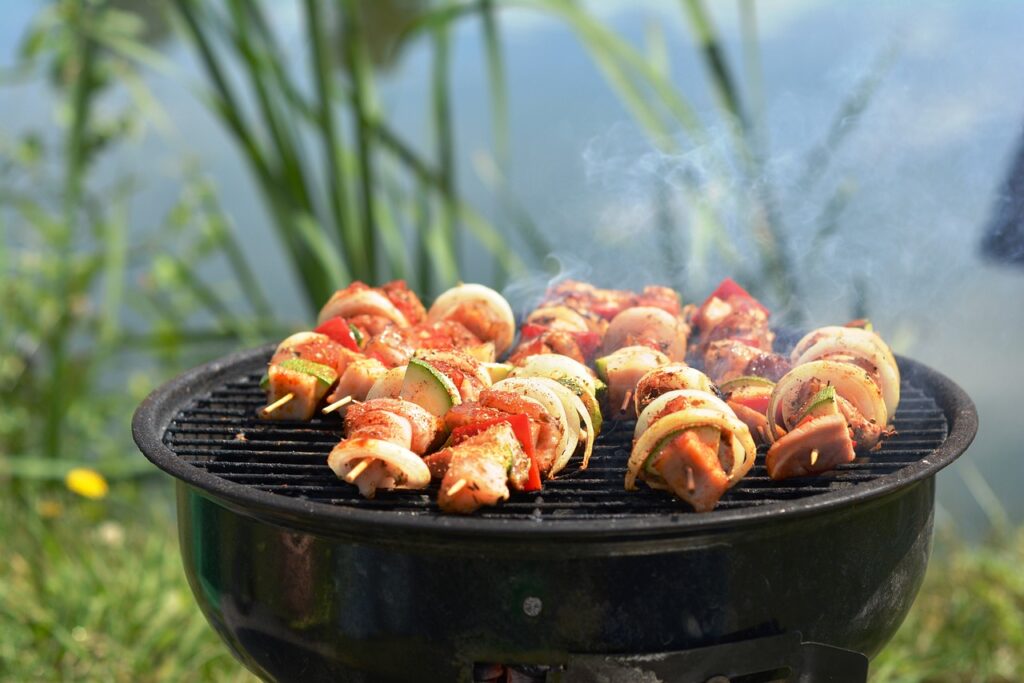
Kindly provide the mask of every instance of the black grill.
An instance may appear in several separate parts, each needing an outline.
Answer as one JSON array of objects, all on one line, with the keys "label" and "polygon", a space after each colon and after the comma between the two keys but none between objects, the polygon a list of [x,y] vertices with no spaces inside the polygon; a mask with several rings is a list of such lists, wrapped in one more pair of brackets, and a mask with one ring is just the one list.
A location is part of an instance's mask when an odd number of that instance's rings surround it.
[{"label": "black grill", "polygon": [[[395,513],[400,516],[441,517],[436,503],[437,483],[425,491],[380,492],[375,500],[362,499],[355,487],[337,479],[326,465],[326,456],[341,438],[341,420],[335,415],[305,423],[266,422],[255,416],[266,396],[257,383],[270,353],[254,353],[177,410],[164,433],[163,442],[171,452],[190,466],[228,482],[267,493],[337,506]],[[774,482],[766,475],[763,450],[750,474],[724,496],[712,516],[722,516],[731,511],[772,506],[780,509],[793,501],[830,494],[852,494],[874,480],[898,480],[902,469],[923,461],[946,441],[949,426],[946,415],[928,386],[918,383],[901,359],[905,375],[900,405],[895,418],[896,436],[886,441],[881,449],[822,476]],[[599,438],[588,470],[572,470],[573,462],[562,476],[547,482],[540,493],[514,493],[507,503],[477,512],[477,518],[515,520],[600,520],[678,516],[690,508],[666,493],[641,486],[638,492],[625,492],[623,482],[634,423],[608,423]]]}]

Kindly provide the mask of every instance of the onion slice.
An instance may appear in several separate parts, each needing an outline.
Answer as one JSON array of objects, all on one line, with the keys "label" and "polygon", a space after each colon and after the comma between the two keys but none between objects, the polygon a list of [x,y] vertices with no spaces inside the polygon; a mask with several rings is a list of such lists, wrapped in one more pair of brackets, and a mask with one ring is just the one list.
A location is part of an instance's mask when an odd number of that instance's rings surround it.
[{"label": "onion slice", "polygon": [[834,355],[848,355],[866,362],[875,368],[886,406],[887,411],[890,416],[894,415],[900,399],[900,373],[894,357],[888,347],[876,333],[858,328],[822,328],[834,331],[819,337],[810,344],[798,344],[796,351],[802,349],[799,355],[793,355],[794,366]]},{"label": "onion slice", "polygon": [[881,390],[869,373],[859,366],[845,362],[825,360],[816,360],[796,366],[780,379],[772,393],[767,410],[769,442],[774,443],[780,436],[777,427],[787,430],[793,426],[791,421],[800,416],[794,414],[801,408],[800,393],[805,383],[815,379],[824,384],[832,385],[838,395],[850,402],[866,419],[873,420],[880,425],[888,424],[888,414]]},{"label": "onion slice", "polygon": [[377,438],[357,438],[341,441],[329,454],[327,464],[338,478],[342,479],[360,462],[367,459],[382,463],[386,469],[384,476],[377,481],[362,483],[362,478],[374,476],[372,472],[365,472],[358,480],[361,492],[371,498],[376,489],[419,489],[426,488],[430,481],[430,472],[422,458],[407,448]]},{"label": "onion slice", "polygon": [[336,292],[320,311],[318,317],[318,324],[335,317],[351,317],[359,315],[367,315],[383,317],[390,320],[400,327],[409,327],[408,319],[385,295],[373,289],[354,292],[348,292],[344,290]]},{"label": "onion slice", "polygon": [[451,319],[461,323],[485,342],[489,341],[494,343],[496,357],[500,357],[512,344],[515,334],[515,319],[511,308],[506,299],[495,290],[480,284],[461,284],[442,293],[434,302],[427,314],[428,323]]},{"label": "onion slice", "polygon": [[584,365],[573,359],[559,354],[536,354],[526,358],[520,366],[515,368],[510,372],[510,376],[535,377],[546,377],[556,380],[564,378],[571,379],[577,383],[592,395],[596,397],[597,387],[597,381],[592,371]]},{"label": "onion slice", "polygon": [[[596,430],[590,414],[581,398],[566,386],[553,379],[539,377],[535,379],[541,381],[559,397],[570,423],[570,429],[574,429],[578,437],[582,428],[586,431],[581,469],[587,469],[593,451],[593,447],[596,437]],[[563,469],[577,448],[578,442],[568,453],[558,470]],[[577,419],[573,428],[572,419],[574,413]],[[557,470],[553,467],[549,475],[550,478]]]},{"label": "onion slice", "polygon": [[664,393],[649,403],[638,418],[634,430],[634,440],[638,439],[649,427],[651,423],[656,421],[656,416],[663,411],[668,403],[678,398],[687,398],[688,407],[712,410],[716,410],[734,418],[736,417],[734,411],[723,401],[713,394],[696,389],[678,389]]}]

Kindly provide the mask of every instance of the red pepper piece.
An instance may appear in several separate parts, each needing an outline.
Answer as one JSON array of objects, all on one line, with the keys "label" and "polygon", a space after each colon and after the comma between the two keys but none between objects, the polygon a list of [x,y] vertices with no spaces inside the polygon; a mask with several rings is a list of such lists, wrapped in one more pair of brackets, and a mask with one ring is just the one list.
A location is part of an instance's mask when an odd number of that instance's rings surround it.
[{"label": "red pepper piece", "polygon": [[602,341],[601,335],[595,332],[580,332],[572,334],[583,356],[590,359],[601,345]]},{"label": "red pepper piece", "polygon": [[340,317],[336,317],[328,320],[315,328],[314,332],[323,334],[347,348],[353,351],[359,352],[360,350],[355,338],[349,325],[345,319]]},{"label": "red pepper piece", "polygon": [[545,326],[534,323],[525,323],[520,329],[521,339],[531,339],[540,335],[548,329]]},{"label": "red pepper piece", "polygon": [[539,469],[535,458],[529,418],[526,414],[512,414],[506,416],[490,419],[459,427],[452,431],[449,441],[449,445],[455,445],[469,437],[473,436],[497,424],[508,423],[530,461],[530,466],[527,484],[523,490],[528,491],[541,490],[541,482]]},{"label": "red pepper piece", "polygon": [[731,297],[736,297],[748,299],[767,312],[767,309],[748,292],[731,278],[727,276],[705,301],[700,308],[704,309],[713,298],[718,298],[724,301]]},{"label": "red pepper piece", "polygon": [[743,405],[763,415],[767,413],[768,405],[771,397],[767,395],[756,395],[752,396],[732,395],[729,400],[738,404]]}]

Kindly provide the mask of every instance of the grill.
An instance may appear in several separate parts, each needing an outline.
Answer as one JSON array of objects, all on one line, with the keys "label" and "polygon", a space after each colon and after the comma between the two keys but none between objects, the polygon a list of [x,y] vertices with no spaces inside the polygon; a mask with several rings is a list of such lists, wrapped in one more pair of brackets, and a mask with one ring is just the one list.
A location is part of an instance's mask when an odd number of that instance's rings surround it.
[{"label": "grill", "polygon": [[625,680],[675,672],[671,680],[771,680],[847,672],[827,680],[864,681],[868,659],[894,634],[916,595],[930,553],[935,473],[966,450],[977,427],[973,404],[953,382],[910,359],[898,358],[904,380],[895,436],[879,450],[823,476],[775,482],[767,478],[761,453],[753,470],[709,513],[697,514],[664,492],[622,490],[633,423],[607,424],[588,467],[547,482],[539,494],[514,493],[509,501],[466,518],[439,513],[435,490],[380,493],[368,501],[328,470],[325,457],[341,436],[337,416],[296,424],[259,421],[255,412],[266,400],[257,383],[273,348],[267,345],[192,370],[157,391],[141,406],[132,423],[136,441],[147,457],[178,480],[179,530],[186,572],[202,610],[241,661],[268,680],[482,680],[517,672],[518,680]]}]

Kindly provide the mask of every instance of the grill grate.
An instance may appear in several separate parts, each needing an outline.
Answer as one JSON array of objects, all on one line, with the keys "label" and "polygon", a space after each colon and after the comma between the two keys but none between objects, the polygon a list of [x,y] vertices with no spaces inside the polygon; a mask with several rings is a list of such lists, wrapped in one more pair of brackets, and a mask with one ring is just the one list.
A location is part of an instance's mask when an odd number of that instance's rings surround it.
[{"label": "grill grate", "polygon": [[[266,401],[258,383],[261,372],[242,372],[188,402],[173,418],[164,434],[164,443],[180,460],[221,479],[274,494],[334,505],[395,512],[402,515],[429,516],[441,514],[436,504],[437,484],[424,491],[380,492],[374,500],[361,499],[355,487],[337,479],[326,465],[326,456],[341,437],[341,420],[335,416],[314,419],[311,423],[264,422],[255,413]],[[599,436],[588,470],[574,470],[546,483],[540,493],[515,493],[502,505],[477,512],[478,517],[506,519],[599,519],[674,515],[690,509],[667,493],[640,486],[640,491],[626,492],[622,486],[631,439],[633,422],[618,423],[606,423],[606,430]],[[895,473],[925,458],[946,440],[949,427],[943,410],[923,389],[904,379],[895,424],[897,435],[884,443],[882,449],[821,476],[774,482],[766,474],[763,448],[752,471],[721,499],[717,510],[760,507],[842,490]]]}]

